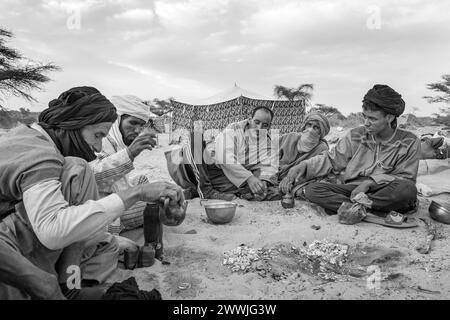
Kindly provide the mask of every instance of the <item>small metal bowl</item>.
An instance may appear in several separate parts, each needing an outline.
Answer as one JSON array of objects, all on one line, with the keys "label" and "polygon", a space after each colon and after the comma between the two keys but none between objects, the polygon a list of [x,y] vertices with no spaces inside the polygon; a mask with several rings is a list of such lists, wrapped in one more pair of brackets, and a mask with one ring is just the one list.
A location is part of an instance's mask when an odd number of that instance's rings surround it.
[{"label": "small metal bowl", "polygon": [[222,201],[224,202],[217,202],[204,204],[205,211],[207,216],[209,220],[216,224],[222,224],[229,223],[234,218],[237,206],[237,204],[232,202]]},{"label": "small metal bowl", "polygon": [[429,213],[431,218],[435,220],[446,224],[450,224],[450,207],[442,205],[434,201],[432,201],[429,207]]}]

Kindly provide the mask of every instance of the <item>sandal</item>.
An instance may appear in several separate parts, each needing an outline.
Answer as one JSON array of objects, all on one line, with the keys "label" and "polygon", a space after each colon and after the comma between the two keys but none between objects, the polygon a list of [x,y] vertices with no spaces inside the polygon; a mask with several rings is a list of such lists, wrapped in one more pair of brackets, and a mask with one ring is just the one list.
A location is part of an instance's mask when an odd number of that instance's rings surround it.
[{"label": "sandal", "polygon": [[363,221],[367,222],[386,226],[396,228],[409,228],[416,227],[419,225],[416,219],[412,217],[408,217],[402,214],[395,211],[390,211],[385,218],[369,213],[367,215],[363,220]]}]

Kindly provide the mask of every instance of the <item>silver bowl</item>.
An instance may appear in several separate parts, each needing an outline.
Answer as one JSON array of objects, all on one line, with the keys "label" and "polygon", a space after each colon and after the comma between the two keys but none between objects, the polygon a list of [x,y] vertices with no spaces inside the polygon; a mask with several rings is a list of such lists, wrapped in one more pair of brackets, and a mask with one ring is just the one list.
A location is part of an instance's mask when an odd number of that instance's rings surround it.
[{"label": "silver bowl", "polygon": [[434,201],[432,201],[429,207],[429,213],[432,219],[446,224],[450,224],[450,207],[442,205]]},{"label": "silver bowl", "polygon": [[234,218],[236,210],[237,204],[232,202],[222,201],[224,202],[217,202],[204,204],[205,211],[207,216],[209,220],[216,224],[224,224],[230,222]]}]

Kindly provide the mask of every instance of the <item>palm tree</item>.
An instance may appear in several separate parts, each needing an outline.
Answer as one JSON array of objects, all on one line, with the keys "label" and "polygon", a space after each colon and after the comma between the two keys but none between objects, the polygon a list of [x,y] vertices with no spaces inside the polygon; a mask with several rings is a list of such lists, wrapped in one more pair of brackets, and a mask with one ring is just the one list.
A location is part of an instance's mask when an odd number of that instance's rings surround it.
[{"label": "palm tree", "polygon": [[290,88],[279,85],[275,85],[274,91],[274,95],[278,98],[283,98],[287,99],[291,101],[297,100],[301,100],[303,101],[305,106],[309,103],[312,97],[312,91],[314,87],[313,84],[302,84],[297,88]]},{"label": "palm tree", "polygon": [[152,100],[143,101],[143,103],[149,106],[151,112],[159,116],[161,116],[170,112],[173,110],[172,103],[174,100],[173,96],[164,100],[159,99],[155,98]]}]

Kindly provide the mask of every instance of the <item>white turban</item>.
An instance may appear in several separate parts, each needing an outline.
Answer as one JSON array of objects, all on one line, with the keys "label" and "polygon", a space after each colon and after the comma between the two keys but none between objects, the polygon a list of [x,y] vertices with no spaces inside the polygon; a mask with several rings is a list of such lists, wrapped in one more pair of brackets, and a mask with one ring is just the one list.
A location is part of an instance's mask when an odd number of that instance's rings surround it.
[{"label": "white turban", "polygon": [[131,95],[127,95],[125,96],[113,96],[110,100],[117,110],[117,113],[119,116],[112,126],[109,135],[118,145],[118,150],[126,149],[126,145],[124,144],[122,135],[120,129],[121,116],[125,114],[141,119],[146,122],[151,118],[156,116],[150,111],[150,107],[143,103],[141,99],[135,96]]},{"label": "white turban", "polygon": [[146,122],[154,115],[150,110],[150,107],[145,104],[141,99],[135,96],[131,95],[127,95],[125,96],[113,96],[110,100],[117,110],[119,116],[126,114],[143,120]]}]

